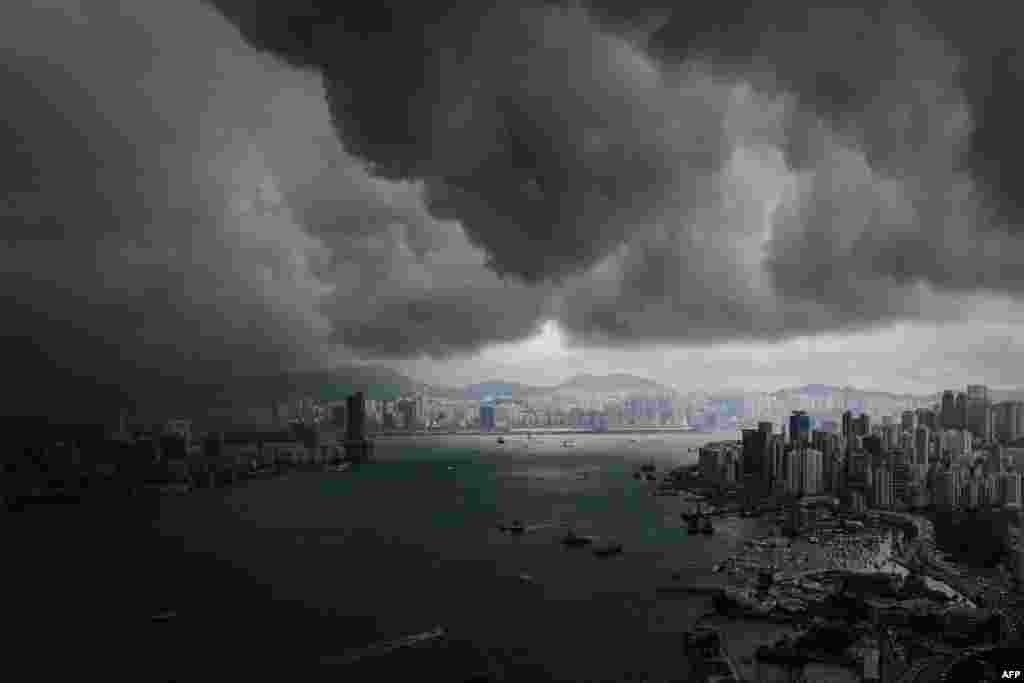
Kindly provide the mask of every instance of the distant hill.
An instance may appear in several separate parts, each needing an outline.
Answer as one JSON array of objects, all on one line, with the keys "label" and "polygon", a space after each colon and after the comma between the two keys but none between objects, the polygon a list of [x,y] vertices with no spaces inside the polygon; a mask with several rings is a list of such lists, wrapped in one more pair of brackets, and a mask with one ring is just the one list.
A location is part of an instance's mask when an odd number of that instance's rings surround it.
[{"label": "distant hill", "polygon": [[582,374],[576,376],[555,388],[556,391],[574,391],[598,393],[620,393],[624,392],[678,394],[675,389],[646,378],[621,373],[600,376],[596,375]]},{"label": "distant hill", "polygon": [[920,395],[896,393],[872,390],[865,390],[852,387],[846,387],[817,384],[810,384],[796,387],[781,389],[771,393],[774,398],[785,398],[797,396],[802,396],[818,398],[826,398],[832,395],[840,395],[846,393],[852,398],[874,398],[903,399],[927,399],[932,398],[932,394],[924,394]]},{"label": "distant hill", "polygon": [[509,396],[518,399],[541,394],[549,390],[545,388],[533,386],[515,382],[509,382],[498,380],[493,380],[466,386],[462,391],[462,398],[466,400],[481,400],[490,396]]},{"label": "distant hill", "polygon": [[560,384],[553,386],[538,386],[500,380],[494,380],[470,385],[461,390],[461,398],[468,400],[480,400],[490,396],[509,396],[515,399],[538,398],[549,396],[579,393],[608,394],[628,393],[649,394],[676,394],[675,390],[649,379],[625,374],[598,375],[580,374]]}]

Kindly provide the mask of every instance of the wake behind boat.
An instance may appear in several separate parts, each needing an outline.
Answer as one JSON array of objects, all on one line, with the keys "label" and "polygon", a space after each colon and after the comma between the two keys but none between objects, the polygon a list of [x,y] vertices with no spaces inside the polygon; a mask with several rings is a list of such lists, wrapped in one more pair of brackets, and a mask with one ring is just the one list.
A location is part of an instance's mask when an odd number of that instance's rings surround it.
[{"label": "wake behind boat", "polygon": [[442,627],[438,626],[431,630],[389,641],[380,642],[343,655],[322,657],[321,662],[325,664],[351,664],[366,658],[386,654],[400,648],[411,647],[436,640],[445,637],[447,631]]}]

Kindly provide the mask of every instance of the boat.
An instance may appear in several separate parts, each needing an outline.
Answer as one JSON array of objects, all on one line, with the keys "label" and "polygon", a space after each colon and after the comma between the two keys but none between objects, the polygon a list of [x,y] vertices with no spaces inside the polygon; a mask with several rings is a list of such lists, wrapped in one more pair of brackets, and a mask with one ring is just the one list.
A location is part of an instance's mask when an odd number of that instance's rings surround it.
[{"label": "boat", "polygon": [[497,439],[497,443],[502,445],[505,444],[505,439],[502,437],[498,437]]},{"label": "boat", "polygon": [[562,445],[567,448],[574,447],[575,447],[576,444],[574,440],[569,439],[563,441]]},{"label": "boat", "polygon": [[600,557],[606,557],[623,553],[623,546],[621,543],[614,541],[607,541],[597,545],[593,549],[594,554]]},{"label": "boat", "polygon": [[715,573],[720,573],[724,568],[724,564],[722,563],[716,563],[712,568],[712,572]]},{"label": "boat", "polygon": [[656,471],[656,467],[653,461],[646,463],[640,466],[640,471],[646,473],[652,473]]},{"label": "boat", "polygon": [[634,472],[632,476],[634,477],[632,478],[638,480],[642,479],[642,474],[639,472]]},{"label": "boat", "polygon": [[350,653],[336,657],[321,657],[321,663],[330,664],[336,663],[345,664],[352,664],[369,657],[383,655],[400,648],[411,647],[445,637],[447,631],[441,626],[424,632],[390,641],[377,643]]},{"label": "boat", "polygon": [[589,545],[593,543],[595,539],[591,536],[578,535],[577,533],[570,529],[562,540],[563,545],[571,547],[579,547]]},{"label": "boat", "polygon": [[345,462],[328,468],[328,471],[337,472],[344,472],[348,471],[351,467],[351,463]]},{"label": "boat", "polygon": [[525,533],[526,527],[523,522],[519,520],[515,520],[510,524],[499,524],[498,529],[503,532],[510,534],[520,534]]},{"label": "boat", "polygon": [[534,583],[534,579],[533,576],[527,573],[522,573],[518,575],[519,580],[524,583]]},{"label": "boat", "polygon": [[707,626],[699,626],[693,630],[684,633],[684,652],[687,658],[690,670],[686,680],[695,681],[725,683],[738,683],[742,680],[735,664],[727,653],[722,635],[717,629]]},{"label": "boat", "polygon": [[173,610],[166,609],[168,610],[162,610],[151,616],[151,620],[155,622],[164,622],[169,621],[177,616],[177,613]]}]

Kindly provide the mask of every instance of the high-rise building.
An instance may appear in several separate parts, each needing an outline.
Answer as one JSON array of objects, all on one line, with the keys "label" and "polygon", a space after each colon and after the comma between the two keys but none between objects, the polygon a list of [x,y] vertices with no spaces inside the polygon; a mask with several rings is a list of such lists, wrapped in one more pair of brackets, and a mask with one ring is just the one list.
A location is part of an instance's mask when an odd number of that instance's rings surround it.
[{"label": "high-rise building", "polygon": [[924,426],[931,430],[935,430],[936,428],[937,417],[934,411],[928,408],[921,408],[916,411],[916,421],[918,426]]},{"label": "high-rise building", "polygon": [[1006,401],[993,405],[993,415],[994,437],[1003,442],[1013,441],[1024,435],[1024,402],[1018,401]]},{"label": "high-rise building", "polygon": [[1017,472],[1005,472],[1000,475],[1000,497],[1002,505],[1008,508],[1017,509],[1021,509],[1021,474]]},{"label": "high-rise building", "polygon": [[867,436],[870,432],[870,418],[868,414],[863,413],[853,421],[853,431],[856,436]]},{"label": "high-rise building", "polygon": [[911,464],[905,459],[897,457],[892,465],[891,472],[892,481],[893,501],[894,504],[910,504],[910,485],[912,478]]},{"label": "high-rise building", "polygon": [[804,460],[802,450],[793,446],[786,454],[786,465],[785,490],[788,495],[800,495],[804,478]]},{"label": "high-rise building", "polygon": [[847,441],[849,443],[853,434],[853,420],[852,411],[846,410],[842,415],[842,435]]},{"label": "high-rise building", "polygon": [[493,404],[485,403],[480,405],[479,411],[480,423],[480,427],[481,431],[494,431],[496,428],[496,409]]},{"label": "high-rise building", "polygon": [[346,398],[346,414],[347,418],[346,425],[346,440],[354,442],[361,441],[365,438],[366,418],[366,405],[364,396],[360,391]]},{"label": "high-rise building", "polygon": [[877,463],[882,457],[883,452],[882,443],[882,439],[877,435],[868,435],[863,438],[862,442],[862,446],[869,456],[872,463],[873,464]]},{"label": "high-rise building", "polygon": [[953,391],[947,390],[942,393],[940,408],[940,419],[943,429],[950,429],[957,428],[956,409],[956,397]]},{"label": "high-rise building", "polygon": [[884,465],[875,470],[872,483],[872,502],[874,506],[886,508],[893,506],[893,490],[891,473],[888,466]]},{"label": "high-rise building", "polygon": [[803,453],[802,480],[800,495],[817,495],[822,493],[823,455],[821,451],[814,449],[804,449]]},{"label": "high-rise building", "polygon": [[914,447],[914,455],[913,464],[924,465],[928,464],[930,437],[931,432],[928,427],[922,425],[917,428],[915,432]]},{"label": "high-rise building", "polygon": [[913,411],[907,410],[902,413],[901,420],[901,426],[904,431],[913,431],[915,424],[915,415]]},{"label": "high-rise building", "polygon": [[973,434],[986,441],[989,437],[989,417],[990,401],[987,387],[983,385],[967,385],[967,427]]},{"label": "high-rise building", "polygon": [[966,393],[960,392],[956,394],[955,405],[955,410],[956,428],[962,430],[967,429],[968,399]]},{"label": "high-rise building", "polygon": [[809,443],[811,427],[811,417],[804,412],[806,411],[797,410],[792,413],[789,422],[789,430],[791,443],[796,444],[804,444]]},{"label": "high-rise building", "polygon": [[742,431],[742,441],[743,445],[742,456],[744,475],[759,479],[763,479],[763,468],[765,464],[765,456],[769,434],[761,430],[746,429]]}]

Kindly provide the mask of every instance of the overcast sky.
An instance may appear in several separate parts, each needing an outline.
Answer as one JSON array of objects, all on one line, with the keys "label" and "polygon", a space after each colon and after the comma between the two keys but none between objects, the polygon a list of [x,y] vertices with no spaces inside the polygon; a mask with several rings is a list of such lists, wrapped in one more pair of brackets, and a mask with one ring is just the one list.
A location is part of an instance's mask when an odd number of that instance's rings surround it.
[{"label": "overcast sky", "polygon": [[186,385],[207,390],[239,377],[362,360],[390,364],[429,381],[453,384],[499,378],[546,385],[578,372],[629,372],[691,388],[773,389],[812,381],[922,393],[978,381],[1001,387],[1023,384],[1024,248],[1021,227],[1020,54],[1011,3],[928,4],[924,14],[906,5],[824,11],[793,3],[753,11],[724,0],[702,14],[636,3],[462,3],[376,3],[348,17],[345,3],[160,0],[17,0],[0,8],[0,49],[4,98],[0,267],[7,376],[20,389],[5,396],[6,409],[173,394]]}]

